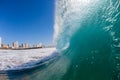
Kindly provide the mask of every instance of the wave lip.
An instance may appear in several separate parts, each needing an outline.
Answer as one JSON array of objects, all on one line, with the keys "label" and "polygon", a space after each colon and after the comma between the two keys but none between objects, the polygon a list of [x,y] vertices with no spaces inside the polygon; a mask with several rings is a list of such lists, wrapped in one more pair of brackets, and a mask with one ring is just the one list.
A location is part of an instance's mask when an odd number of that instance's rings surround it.
[{"label": "wave lip", "polygon": [[66,70],[66,74],[63,76],[63,80],[69,80],[69,79],[73,80],[77,79],[78,80],[90,80],[88,79],[97,80],[109,80],[113,79],[116,80],[120,80],[120,57],[119,59],[120,53],[120,26],[119,28],[120,20],[120,0],[57,0],[56,3],[55,27],[55,35],[54,33],[57,49],[64,55],[61,55],[67,57],[68,60],[70,60],[70,65],[67,66],[70,67]]},{"label": "wave lip", "polygon": [[98,0],[72,0],[57,0],[56,3],[55,17],[54,34],[54,40],[57,46],[57,49],[61,50],[65,50],[63,49],[69,47],[68,44],[70,45],[70,41],[71,37],[75,34],[77,30],[81,28],[83,23],[84,22],[92,16],[92,14],[96,12],[100,5],[101,8],[101,4],[105,2],[104,1]]}]

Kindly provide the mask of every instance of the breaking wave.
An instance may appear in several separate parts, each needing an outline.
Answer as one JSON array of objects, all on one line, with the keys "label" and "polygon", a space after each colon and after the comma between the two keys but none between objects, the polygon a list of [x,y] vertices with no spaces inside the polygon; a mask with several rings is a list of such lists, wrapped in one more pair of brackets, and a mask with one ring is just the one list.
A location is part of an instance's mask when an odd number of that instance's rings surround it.
[{"label": "breaking wave", "polygon": [[66,64],[66,68],[61,77],[61,78],[57,79],[56,77],[56,80],[120,80],[120,0],[58,0],[56,1],[55,22],[55,29],[54,40],[56,43],[56,47],[61,54],[61,60],[63,56],[65,60],[66,59],[67,59],[67,63],[64,59],[60,63],[61,65],[63,61],[64,67]]}]

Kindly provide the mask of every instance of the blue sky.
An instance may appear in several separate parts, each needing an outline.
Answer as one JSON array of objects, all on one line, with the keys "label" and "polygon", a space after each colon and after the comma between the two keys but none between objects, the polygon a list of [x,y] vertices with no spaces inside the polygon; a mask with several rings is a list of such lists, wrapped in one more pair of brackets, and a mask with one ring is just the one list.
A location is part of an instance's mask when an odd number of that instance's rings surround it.
[{"label": "blue sky", "polygon": [[53,36],[54,28],[53,30],[54,22],[54,10],[55,4],[54,0],[0,0],[0,36],[2,37],[3,41],[3,43],[11,43],[15,41],[19,41],[19,43],[23,43],[28,42],[32,44],[41,42],[45,44],[52,44],[53,40]]}]

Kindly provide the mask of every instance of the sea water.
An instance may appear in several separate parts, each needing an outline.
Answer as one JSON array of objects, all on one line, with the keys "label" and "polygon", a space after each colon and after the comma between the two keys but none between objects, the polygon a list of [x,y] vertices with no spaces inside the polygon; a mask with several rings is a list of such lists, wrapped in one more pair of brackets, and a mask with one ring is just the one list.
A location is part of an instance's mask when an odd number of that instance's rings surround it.
[{"label": "sea water", "polygon": [[56,80],[120,80],[120,0],[57,0],[56,3],[56,8],[55,33],[54,37],[56,42],[57,48],[61,53],[62,57],[64,56],[69,61],[65,64],[67,68],[66,68],[64,73],[61,77],[61,79],[53,79]]},{"label": "sea water", "polygon": [[56,60],[42,69],[33,70],[32,72],[24,73],[24,75],[19,75],[14,79],[23,80],[120,80],[120,0],[56,0],[56,5],[55,3],[56,8],[55,13],[55,31],[54,38],[58,52],[59,52],[60,58]]}]

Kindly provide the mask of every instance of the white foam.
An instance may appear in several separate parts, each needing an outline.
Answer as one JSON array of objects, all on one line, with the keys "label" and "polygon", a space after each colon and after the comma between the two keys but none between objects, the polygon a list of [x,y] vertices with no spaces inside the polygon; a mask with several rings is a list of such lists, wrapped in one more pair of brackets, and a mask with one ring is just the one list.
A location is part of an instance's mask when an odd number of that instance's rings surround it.
[{"label": "white foam", "polygon": [[[37,49],[25,50],[0,50],[0,70],[9,70],[13,69],[11,70],[15,69],[19,69],[29,67],[29,65],[31,65],[35,63],[35,62],[39,60],[39,61],[44,59],[53,54],[53,52],[57,49],[53,48],[45,48],[41,49]],[[32,63],[29,62],[34,62]],[[26,63],[31,63],[29,64]]]},{"label": "white foam", "polygon": [[69,42],[71,37],[75,34],[76,31],[82,27],[83,26],[81,26],[83,22],[84,22],[91,17],[92,14],[96,12],[94,11],[98,11],[97,10],[102,1],[98,0],[56,0],[56,4],[55,7],[56,5],[55,16],[54,32],[54,42],[56,43],[57,49],[59,46],[62,51],[64,47],[65,49],[67,44],[68,45]]}]

